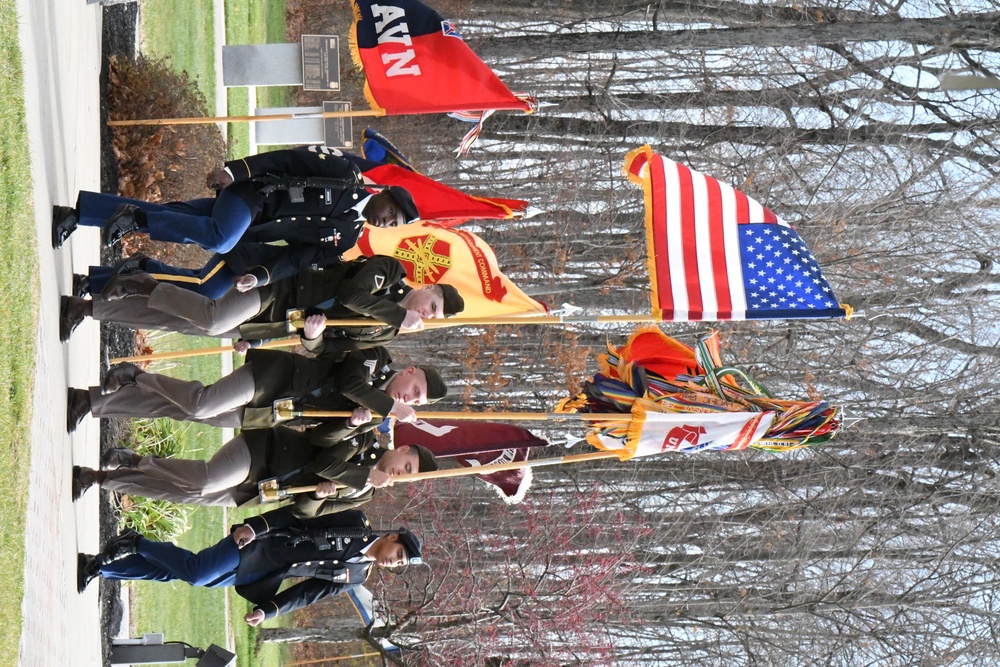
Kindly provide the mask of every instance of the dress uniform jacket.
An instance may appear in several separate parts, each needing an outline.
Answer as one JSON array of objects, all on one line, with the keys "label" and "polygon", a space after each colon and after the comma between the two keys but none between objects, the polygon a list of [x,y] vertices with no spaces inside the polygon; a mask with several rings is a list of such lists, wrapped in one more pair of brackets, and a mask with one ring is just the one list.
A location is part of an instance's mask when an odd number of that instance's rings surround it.
[{"label": "dress uniform jacket", "polygon": [[[357,168],[343,158],[306,149],[290,149],[251,156],[226,163],[235,180],[215,197],[160,204],[84,191],[80,191],[77,203],[79,225],[101,227],[123,203],[134,206],[144,213],[146,230],[154,240],[197,244],[209,250],[229,255],[240,242],[284,242],[324,247],[323,257],[314,257],[316,261],[333,259],[355,245],[364,223],[362,211],[369,195]],[[329,187],[304,188],[302,201],[294,201],[286,189],[269,190],[269,185],[258,178],[267,176],[336,179]],[[231,256],[233,263],[247,261],[244,250]]]},{"label": "dress uniform jacket", "polygon": [[[379,415],[386,416],[391,411],[394,400],[380,388],[396,373],[389,368],[391,357],[382,347],[350,352],[343,360],[315,359],[284,351],[254,349],[247,352],[247,362],[250,363],[256,390],[244,413],[244,428],[262,427],[259,411],[263,411],[265,420],[275,400],[294,397],[297,410],[352,410],[361,405]],[[332,443],[353,429],[346,425],[347,419],[325,420],[321,422],[306,419],[293,421],[288,424],[319,424]],[[376,426],[381,419],[370,422]]]},{"label": "dress uniform jacket", "polygon": [[[257,538],[240,551],[237,580],[246,581],[264,575],[252,583],[235,585],[237,593],[251,602],[269,618],[306,606],[330,595],[338,594],[363,583],[371,573],[373,562],[348,563],[348,559],[359,557],[361,550],[375,540],[374,536],[357,534],[370,532],[371,524],[361,511],[348,511],[308,520],[297,519],[288,509],[282,508],[249,519],[244,523],[254,530]],[[305,581],[296,584],[279,593],[283,580],[292,577],[306,577]],[[336,540],[337,533],[342,530],[350,532],[348,537]]]},{"label": "dress uniform jacket", "polygon": [[[235,181],[226,189],[242,198],[251,211],[253,219],[240,241],[262,242],[285,241],[327,246],[342,252],[354,246],[363,226],[359,211],[351,210],[370,195],[363,187],[363,180],[357,167],[344,158],[304,148],[259,153],[225,163]],[[263,183],[250,180],[270,175],[293,177],[315,177],[346,180],[350,185],[343,187],[306,187],[303,201],[294,201],[287,190],[268,191]]]},{"label": "dress uniform jacket", "polygon": [[258,492],[257,481],[277,477],[282,486],[314,485],[324,481],[332,481],[345,486],[337,495],[319,499],[308,493],[295,495],[292,507],[293,514],[300,518],[320,516],[358,507],[372,499],[373,489],[367,486],[368,471],[377,464],[385,450],[375,448],[375,433],[371,430],[356,433],[333,444],[324,441],[317,429],[309,429],[305,433],[282,426],[271,429],[244,430],[242,434],[251,454],[251,469],[245,484],[246,497],[256,499]]},{"label": "dress uniform jacket", "polygon": [[381,345],[395,337],[406,315],[406,309],[398,304],[411,289],[405,282],[406,270],[398,260],[383,255],[335,265],[323,270],[306,270],[295,276],[260,289],[261,312],[239,328],[243,339],[277,338],[286,334],[286,316],[288,309],[305,309],[307,315],[322,314],[331,319],[370,317],[385,323],[379,325],[327,329],[322,336],[312,341],[302,341],[306,348],[318,354],[334,354]]},{"label": "dress uniform jacket", "polygon": [[[344,249],[338,246],[326,244],[322,245],[294,242],[283,245],[275,245],[259,242],[241,241],[229,252],[214,256],[206,265],[212,271],[221,263],[230,277],[228,288],[231,288],[233,279],[245,275],[252,275],[258,280],[258,286],[263,286],[292,277],[309,268],[321,268],[339,263]],[[174,271],[180,275],[187,275],[182,270],[171,267],[170,271]]]}]

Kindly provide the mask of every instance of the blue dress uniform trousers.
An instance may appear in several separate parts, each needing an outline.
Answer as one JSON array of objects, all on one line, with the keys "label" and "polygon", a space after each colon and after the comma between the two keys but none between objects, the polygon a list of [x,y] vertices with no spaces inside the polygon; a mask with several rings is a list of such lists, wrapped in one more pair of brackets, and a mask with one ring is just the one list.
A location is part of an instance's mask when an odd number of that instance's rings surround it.
[{"label": "blue dress uniform trousers", "polygon": [[[362,551],[377,538],[371,534],[371,525],[361,511],[347,511],[306,520],[296,519],[289,509],[279,509],[248,519],[245,524],[253,529],[257,538],[240,551],[230,536],[197,554],[170,544],[138,538],[136,554],[100,566],[101,575],[110,579],[138,579],[160,581],[182,580],[192,585],[211,587],[235,586],[237,593],[251,602],[269,618],[306,606],[325,597],[347,591],[368,579],[375,562],[362,557]],[[305,578],[281,591],[285,579]]]},{"label": "blue dress uniform trousers", "polygon": [[243,197],[239,196],[238,188],[255,188],[254,184],[247,182],[221,190],[216,198],[205,198],[165,204],[159,204],[99,193],[80,190],[77,202],[77,209],[80,226],[102,227],[122,203],[136,206],[146,214],[146,222],[150,238],[154,240],[181,243],[194,243],[214,252],[225,253],[233,248],[251,224],[254,214]]},{"label": "blue dress uniform trousers", "polygon": [[[233,286],[235,281],[240,275],[233,270],[231,262],[227,262],[225,256],[217,253],[211,257],[205,265],[200,268],[190,269],[171,265],[152,259],[147,259],[145,263],[145,271],[153,276],[156,280],[190,290],[208,298],[217,299],[225,295]],[[114,275],[112,267],[92,266],[89,269],[90,290],[91,294],[100,294],[107,283]]]},{"label": "blue dress uniform trousers", "polygon": [[261,577],[257,572],[248,572],[238,577],[237,572],[240,560],[240,551],[232,538],[227,536],[215,545],[196,553],[187,550],[167,542],[157,542],[142,538],[137,539],[137,553],[100,566],[101,575],[107,579],[167,581],[181,580],[194,586],[219,587],[253,583]]}]

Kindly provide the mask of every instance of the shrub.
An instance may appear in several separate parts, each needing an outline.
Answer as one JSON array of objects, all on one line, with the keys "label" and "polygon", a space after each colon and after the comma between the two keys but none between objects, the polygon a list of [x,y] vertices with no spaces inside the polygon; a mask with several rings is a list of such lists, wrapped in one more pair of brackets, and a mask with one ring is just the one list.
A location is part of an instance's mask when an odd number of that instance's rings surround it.
[{"label": "shrub", "polygon": [[[155,202],[166,202],[210,196],[205,184],[205,175],[223,163],[226,151],[224,138],[216,124],[148,126],[117,126],[113,128],[112,147],[119,169],[118,189],[121,196]],[[208,107],[204,98],[186,73],[170,70],[167,59],[153,60],[142,57],[132,61],[111,56],[109,60],[108,113],[110,119],[135,119],[209,116]],[[150,242],[146,236],[133,236],[126,238],[125,253],[143,252],[158,259],[183,266],[202,265],[210,255],[196,246]]]},{"label": "shrub", "polygon": [[[150,539],[162,541],[173,541],[190,528],[190,517],[195,508],[166,501],[126,495],[121,497],[119,521],[120,528],[132,528]],[[129,442],[132,449],[140,454],[164,457],[185,455],[177,439],[177,426],[169,419],[138,419],[133,421]]]}]

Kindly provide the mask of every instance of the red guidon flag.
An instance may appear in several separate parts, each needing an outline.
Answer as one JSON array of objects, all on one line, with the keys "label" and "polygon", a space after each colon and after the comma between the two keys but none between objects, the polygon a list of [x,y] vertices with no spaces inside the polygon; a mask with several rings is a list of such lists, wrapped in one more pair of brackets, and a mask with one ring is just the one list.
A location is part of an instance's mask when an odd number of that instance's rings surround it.
[{"label": "red guidon flag", "polygon": [[[414,423],[395,423],[394,439],[396,446],[411,444],[421,445],[428,448],[439,458],[451,458],[466,467],[472,467],[528,460],[530,449],[549,445],[547,441],[518,426],[500,423],[440,420],[419,420]],[[507,503],[513,504],[522,500],[530,485],[532,478],[530,467],[476,476],[492,486]]]},{"label": "red guidon flag", "polygon": [[462,318],[491,317],[507,315],[543,315],[548,313],[546,306],[523,293],[516,285],[500,271],[494,252],[482,239],[470,232],[418,221],[413,223],[392,228],[373,228],[366,225],[356,246],[344,254],[344,260],[349,261],[360,256],[386,255],[394,257],[403,264],[407,272],[407,282],[415,287],[439,283],[452,285],[460,292],[465,302]]},{"label": "red guidon flag", "polygon": [[470,195],[450,187],[421,174],[396,165],[384,164],[372,166],[368,169],[362,169],[363,176],[369,183],[402,186],[412,195],[415,204],[423,219],[432,220],[443,226],[452,227],[472,219],[508,219],[526,210],[528,202],[520,200],[481,197]]},{"label": "red guidon flag", "polygon": [[355,164],[361,171],[366,183],[377,185],[402,186],[410,193],[422,219],[436,222],[442,226],[453,227],[472,219],[509,219],[524,213],[528,206],[528,201],[471,195],[451,187],[404,166],[375,161],[350,153],[322,146],[310,146],[309,150],[342,156]]},{"label": "red guidon flag", "polygon": [[513,94],[463,41],[452,24],[427,6],[415,0],[354,0],[355,23],[351,38],[352,55],[366,76],[365,94],[371,107],[390,115],[496,109],[531,111],[535,103],[529,98]]}]

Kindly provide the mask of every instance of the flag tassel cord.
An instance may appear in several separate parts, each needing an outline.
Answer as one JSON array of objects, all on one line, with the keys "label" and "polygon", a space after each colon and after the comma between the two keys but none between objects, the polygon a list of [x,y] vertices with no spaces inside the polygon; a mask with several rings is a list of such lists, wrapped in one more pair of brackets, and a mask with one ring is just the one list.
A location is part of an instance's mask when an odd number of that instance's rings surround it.
[{"label": "flag tassel cord", "polygon": [[145,126],[209,124],[216,123],[263,122],[271,121],[357,117],[380,117],[386,115],[384,109],[370,110],[333,111],[254,115],[255,116],[227,116],[142,119],[108,120],[108,126]]}]

